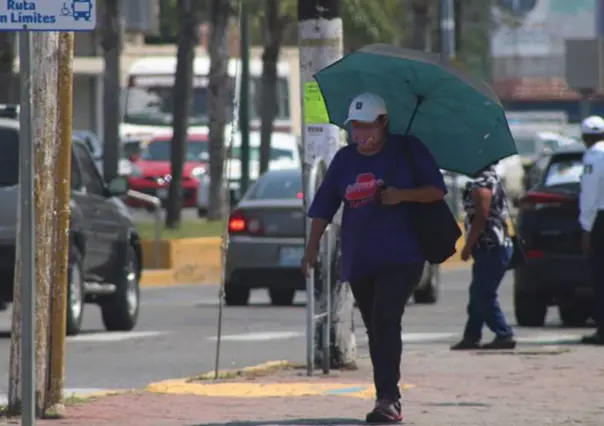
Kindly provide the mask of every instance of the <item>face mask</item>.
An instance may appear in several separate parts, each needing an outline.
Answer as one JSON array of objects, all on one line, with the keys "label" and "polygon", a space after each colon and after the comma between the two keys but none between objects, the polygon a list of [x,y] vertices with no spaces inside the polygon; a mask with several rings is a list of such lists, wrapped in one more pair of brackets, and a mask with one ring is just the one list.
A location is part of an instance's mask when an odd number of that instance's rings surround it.
[{"label": "face mask", "polygon": [[359,145],[360,148],[365,149],[370,149],[378,144],[380,140],[381,132],[381,127],[373,127],[371,128],[356,128],[352,129],[352,140]]}]

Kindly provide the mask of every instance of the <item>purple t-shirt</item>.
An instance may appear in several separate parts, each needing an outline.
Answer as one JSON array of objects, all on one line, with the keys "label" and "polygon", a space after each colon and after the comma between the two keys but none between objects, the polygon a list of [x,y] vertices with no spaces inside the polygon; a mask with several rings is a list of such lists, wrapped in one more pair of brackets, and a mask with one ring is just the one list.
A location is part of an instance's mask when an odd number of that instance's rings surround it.
[{"label": "purple t-shirt", "polygon": [[[353,143],[339,150],[333,159],[309,209],[309,217],[325,219],[330,222],[344,201],[341,232],[341,280],[348,281],[375,274],[380,268],[397,265],[424,261],[410,224],[408,204],[402,203],[392,206],[384,206],[375,202],[375,193],[388,177],[392,180],[386,185],[402,189],[428,185],[446,190],[443,177],[432,155],[418,138],[411,136],[388,135],[388,141],[379,153],[369,156],[360,154]],[[404,149],[400,144],[410,144],[414,157],[414,163],[418,172],[419,185],[413,185],[413,177],[409,168]]]}]

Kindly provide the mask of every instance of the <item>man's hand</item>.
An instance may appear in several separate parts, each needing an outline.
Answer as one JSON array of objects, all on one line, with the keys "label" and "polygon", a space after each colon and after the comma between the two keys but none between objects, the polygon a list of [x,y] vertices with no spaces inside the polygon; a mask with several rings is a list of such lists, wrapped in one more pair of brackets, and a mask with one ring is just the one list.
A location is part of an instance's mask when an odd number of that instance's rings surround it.
[{"label": "man's hand", "polygon": [[386,205],[394,205],[399,203],[403,201],[403,190],[393,187],[389,187],[380,190],[379,197],[380,203]]},{"label": "man's hand", "polygon": [[304,276],[308,276],[311,269],[315,267],[317,259],[317,253],[318,251],[316,247],[307,246],[303,257],[301,261],[301,270]]},{"label": "man's hand", "polygon": [[468,247],[466,244],[463,249],[460,256],[462,261],[466,262],[467,261],[470,259],[471,255],[471,247]]},{"label": "man's hand", "polygon": [[583,231],[581,245],[582,243],[582,249],[583,253],[587,254],[591,253],[591,248],[590,233],[585,231]]}]

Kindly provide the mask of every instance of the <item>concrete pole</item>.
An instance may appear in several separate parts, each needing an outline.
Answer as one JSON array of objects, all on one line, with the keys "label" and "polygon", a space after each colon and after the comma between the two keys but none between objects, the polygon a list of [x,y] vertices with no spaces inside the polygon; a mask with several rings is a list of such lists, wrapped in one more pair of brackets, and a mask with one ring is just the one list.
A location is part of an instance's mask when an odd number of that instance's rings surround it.
[{"label": "concrete pole", "polygon": [[[339,0],[298,0],[298,19],[300,58],[300,72],[301,88],[304,95],[306,83],[314,81],[313,74],[340,59],[343,55],[343,29],[342,20],[339,15]],[[331,322],[331,367],[335,368],[353,364],[356,357],[356,344],[353,327],[353,299],[348,283],[339,282],[332,284]],[[307,184],[310,168],[315,158],[320,157],[329,163],[340,146],[341,134],[339,128],[333,125],[308,123],[302,116],[302,129],[304,157],[303,175],[305,184]],[[321,327],[318,323],[315,333],[315,363],[322,365],[322,353],[323,341]],[[325,307],[326,301],[315,300],[319,312]],[[310,297],[319,297],[319,295],[307,295]]]},{"label": "concrete pole", "polygon": [[[440,0],[440,25],[441,47],[441,54],[444,60],[450,61],[455,59],[456,52],[455,39],[456,38],[455,31],[454,0]],[[459,181],[457,173],[451,173],[452,183],[452,206],[450,206],[454,215],[458,217],[460,212],[459,209],[460,206]]]}]

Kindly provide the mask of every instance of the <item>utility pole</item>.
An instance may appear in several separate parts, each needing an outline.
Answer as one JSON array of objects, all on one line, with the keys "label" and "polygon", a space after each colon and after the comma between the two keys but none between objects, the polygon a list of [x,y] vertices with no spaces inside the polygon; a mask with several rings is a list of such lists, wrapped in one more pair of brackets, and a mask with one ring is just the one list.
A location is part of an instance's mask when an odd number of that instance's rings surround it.
[{"label": "utility pole", "polygon": [[241,137],[241,159],[240,196],[243,196],[249,187],[250,181],[250,82],[250,40],[249,17],[249,9],[248,0],[242,0],[241,6],[240,27],[240,49],[241,71],[239,113],[239,126]]},{"label": "utility pole", "polygon": [[[339,13],[339,0],[298,0],[298,20],[300,59],[300,71],[301,87],[304,93],[307,84],[314,81],[313,74],[340,59],[343,55],[343,25]],[[356,356],[356,343],[353,327],[354,304],[349,284],[338,281],[331,284],[331,357],[331,369],[354,364]],[[307,115],[303,121],[303,136],[304,156],[303,177],[306,188],[311,165],[316,157],[322,157],[328,165],[339,147],[341,135],[339,127],[329,124],[313,123]],[[317,338],[315,344],[315,362],[321,365],[323,341],[321,324],[317,324],[315,335]],[[324,306],[326,301],[314,300],[318,306]]]},{"label": "utility pole", "polygon": [[103,76],[103,140],[104,144],[103,151],[103,173],[106,180],[116,177],[118,173],[119,150],[120,142],[119,128],[121,108],[120,101],[120,95],[121,87],[120,83],[122,39],[122,21],[120,13],[120,0],[103,0],[104,8],[102,18],[102,44],[105,68]]},{"label": "utility pole", "polygon": [[73,105],[73,73],[72,69],[74,41],[74,35],[70,32],[61,32],[59,36],[59,72],[58,87],[57,166],[57,178],[55,182],[55,201],[56,225],[54,239],[54,249],[52,253],[54,266],[51,286],[50,343],[50,363],[49,386],[47,398],[47,410],[54,416],[64,416],[63,396],[65,373],[65,353],[66,319],[69,243],[70,202],[71,190],[72,127]]},{"label": "utility pole", "polygon": [[[456,38],[454,10],[454,0],[440,0],[440,25],[441,51],[442,59],[448,62],[455,60],[456,52],[455,42]],[[452,183],[452,211],[456,218],[459,216],[460,192],[458,185],[459,180],[457,173],[451,173]]]}]

